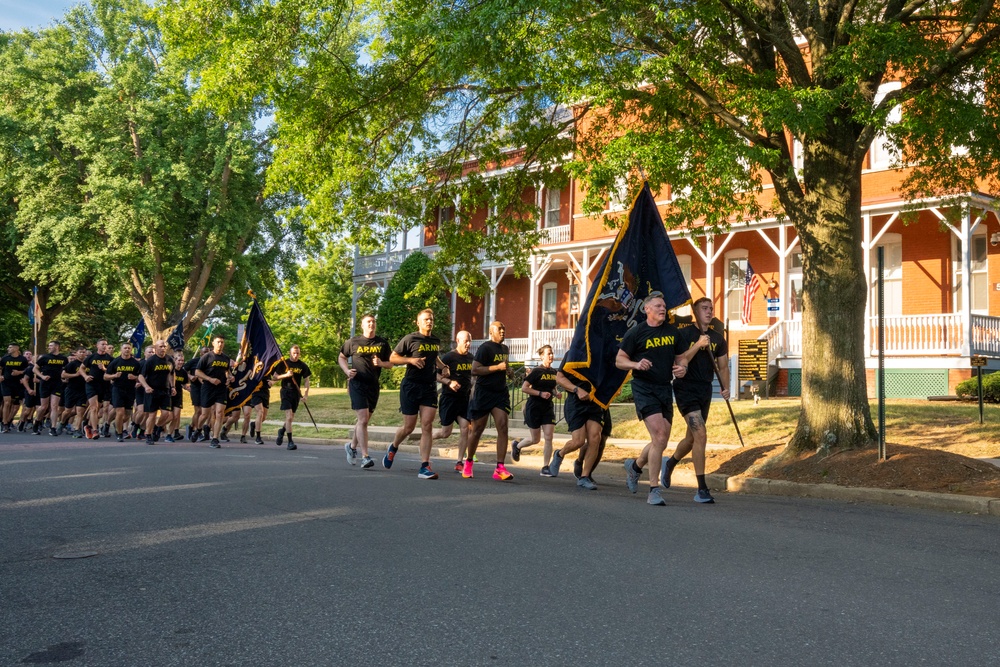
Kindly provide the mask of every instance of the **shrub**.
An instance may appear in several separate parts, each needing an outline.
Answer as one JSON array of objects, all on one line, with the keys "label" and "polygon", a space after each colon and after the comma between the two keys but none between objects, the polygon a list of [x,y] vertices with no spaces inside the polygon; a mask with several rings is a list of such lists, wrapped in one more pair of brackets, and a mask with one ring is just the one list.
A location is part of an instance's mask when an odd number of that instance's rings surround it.
[{"label": "shrub", "polygon": [[422,309],[431,308],[435,314],[435,321],[432,333],[441,339],[443,350],[449,348],[451,333],[451,315],[450,302],[446,294],[416,295],[414,291],[421,277],[431,269],[431,259],[422,252],[413,252],[404,259],[399,269],[390,281],[379,304],[377,315],[378,333],[389,341],[391,347],[395,347],[396,343],[406,335],[416,331],[416,316]]},{"label": "shrub", "polygon": [[[983,375],[983,398],[985,402],[1000,403],[1000,373],[994,372]],[[978,398],[978,381],[976,377],[960,382],[956,389],[956,393],[959,397],[966,398]]]}]

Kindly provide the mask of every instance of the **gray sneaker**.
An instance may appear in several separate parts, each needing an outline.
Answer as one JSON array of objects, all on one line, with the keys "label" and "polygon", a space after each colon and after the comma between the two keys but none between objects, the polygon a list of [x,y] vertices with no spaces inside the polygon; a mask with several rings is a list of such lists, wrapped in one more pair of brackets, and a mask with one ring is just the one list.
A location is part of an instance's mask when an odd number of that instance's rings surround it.
[{"label": "gray sneaker", "polygon": [[563,461],[563,457],[558,449],[553,454],[549,466],[548,466],[551,477],[558,477],[559,469]]},{"label": "gray sneaker", "polygon": [[647,504],[657,506],[662,506],[667,504],[661,496],[659,488],[652,488],[649,493],[647,499]]},{"label": "gray sneaker", "polygon": [[665,457],[661,464],[660,485],[665,489],[669,489],[671,485],[671,476],[675,466],[669,466],[668,463],[670,459]]},{"label": "gray sneaker", "polygon": [[362,469],[367,469],[373,467],[375,464],[374,460],[370,457],[363,457],[361,464]]},{"label": "gray sneaker", "polygon": [[347,461],[351,466],[355,465],[355,460],[357,457],[357,452],[351,447],[351,443],[349,442],[344,445]]},{"label": "gray sneaker", "polygon": [[634,458],[625,459],[624,466],[626,473],[626,484],[628,489],[631,493],[636,494],[638,489],[638,485],[640,477],[640,473],[636,472],[633,467],[635,460]]},{"label": "gray sneaker", "polygon": [[577,482],[577,486],[582,488],[586,490],[597,490],[598,488],[596,484],[593,480],[588,477],[582,476]]},{"label": "gray sneaker", "polygon": [[695,502],[707,504],[713,504],[715,501],[713,497],[708,489],[699,489],[694,497]]}]

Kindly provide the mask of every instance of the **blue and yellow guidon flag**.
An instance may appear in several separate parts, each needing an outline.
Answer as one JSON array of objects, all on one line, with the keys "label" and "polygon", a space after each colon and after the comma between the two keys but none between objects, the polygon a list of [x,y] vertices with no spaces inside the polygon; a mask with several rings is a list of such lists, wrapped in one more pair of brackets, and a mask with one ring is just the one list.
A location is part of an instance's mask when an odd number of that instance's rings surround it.
[{"label": "blue and yellow guidon flag", "polygon": [[237,364],[233,372],[235,379],[231,387],[227,404],[227,412],[240,408],[248,402],[253,394],[263,383],[282,359],[281,351],[255,299],[248,315]]},{"label": "blue and yellow guidon flag", "polygon": [[682,271],[667,235],[648,183],[644,183],[633,203],[627,222],[622,226],[591,287],[573,338],[561,368],[563,373],[589,383],[588,389],[593,401],[606,408],[627,379],[628,372],[616,369],[615,360],[621,339],[629,328],[646,319],[641,303],[651,292],[661,292],[669,311],[689,303],[691,299]]}]

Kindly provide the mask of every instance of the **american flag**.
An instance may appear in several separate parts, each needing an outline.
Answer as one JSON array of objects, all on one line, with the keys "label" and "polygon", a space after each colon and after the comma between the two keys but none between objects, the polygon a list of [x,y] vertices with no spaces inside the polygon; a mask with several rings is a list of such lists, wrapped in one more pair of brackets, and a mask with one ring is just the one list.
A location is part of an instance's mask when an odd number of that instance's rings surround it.
[{"label": "american flag", "polygon": [[749,324],[751,317],[753,300],[757,292],[761,286],[759,278],[748,261],[745,275],[741,314],[741,321],[744,325]]}]

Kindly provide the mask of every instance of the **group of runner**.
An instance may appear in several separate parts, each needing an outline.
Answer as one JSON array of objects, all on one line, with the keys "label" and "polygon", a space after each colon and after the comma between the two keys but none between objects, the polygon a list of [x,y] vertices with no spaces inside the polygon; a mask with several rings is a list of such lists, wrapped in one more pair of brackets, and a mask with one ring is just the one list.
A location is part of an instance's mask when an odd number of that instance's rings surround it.
[{"label": "group of runner", "polygon": [[210,347],[202,347],[196,357],[186,361],[182,350],[168,352],[167,342],[159,339],[145,349],[142,359],[134,357],[131,343],[122,343],[118,357],[113,357],[108,342],[102,338],[92,352],[81,346],[67,356],[61,354],[59,342],[49,342],[47,353],[34,358],[30,350],[22,353],[18,344],[12,343],[0,361],[0,391],[3,397],[0,432],[27,431],[40,436],[47,421],[51,437],[67,432],[76,438],[114,437],[119,443],[129,439],[144,439],[148,445],[156,444],[165,433],[164,442],[175,442],[185,439],[180,427],[185,391],[189,394],[194,412],[185,434],[191,442],[206,440],[213,449],[228,441],[227,431],[242,416],[244,420],[242,442],[246,443],[246,429],[262,445],[261,427],[269,406],[269,392],[275,381],[281,383],[281,408],[286,414],[285,426],[278,431],[277,445],[281,445],[287,436],[287,449],[297,449],[292,436],[292,422],[300,401],[308,397],[311,371],[301,359],[298,345],[292,347],[281,371],[268,378],[241,409],[227,412],[236,362],[224,353],[225,337],[216,335]]},{"label": "group of runner", "polygon": [[[381,370],[399,365],[407,367],[399,389],[399,409],[404,419],[382,459],[382,466],[390,470],[400,445],[419,425],[420,479],[438,479],[430,460],[433,439],[449,437],[456,423],[459,429],[458,456],[454,469],[465,478],[473,478],[476,451],[491,416],[496,430],[496,462],[492,479],[509,482],[514,476],[505,466],[508,449],[516,463],[524,449],[543,443],[542,477],[557,477],[565,457],[577,452],[574,470],[579,488],[597,490],[592,474],[600,460],[612,428],[610,411],[593,401],[589,382],[552,367],[554,352],[548,344],[536,351],[541,363],[526,376],[521,389],[527,396],[523,419],[531,435],[509,444],[508,427],[511,405],[507,382],[509,355],[503,322],[491,322],[487,339],[471,354],[472,334],[459,330],[452,351],[442,354],[442,341],[433,334],[434,312],[426,308],[416,318],[417,331],[403,337],[393,348],[377,332],[373,314],[361,318],[361,334],[344,342],[338,364],[347,377],[349,398],[357,419],[351,441],[344,444],[347,461],[354,466],[360,450],[362,468],[374,468],[367,430],[379,400]],[[113,426],[116,440],[144,437],[147,444],[154,444],[164,432],[168,443],[183,439],[180,423],[184,389],[190,393],[195,412],[186,434],[190,441],[209,440],[213,449],[228,441],[227,433],[243,416],[242,443],[248,431],[257,444],[263,444],[261,428],[269,407],[270,388],[278,380],[285,419],[275,442],[296,450],[292,431],[295,412],[308,397],[311,372],[293,345],[282,369],[267,379],[242,409],[226,411],[235,362],[224,353],[225,338],[218,336],[193,359],[186,361],[181,350],[168,357],[166,341],[159,340],[145,350],[144,360],[134,359],[130,343],[123,344],[118,357],[112,357],[106,340],[99,341],[94,352],[79,347],[71,357],[61,355],[56,341],[36,361],[12,343],[2,360],[3,432],[12,431],[18,407],[22,403],[16,430],[40,433],[47,416],[52,436],[68,429],[76,437],[109,437]],[[614,360],[600,360],[632,373],[632,394],[638,418],[643,421],[652,440],[637,458],[625,460],[626,484],[636,494],[643,468],[649,466],[647,503],[665,505],[659,489],[669,487],[673,468],[690,452],[698,481],[697,503],[715,502],[705,481],[706,420],[712,396],[712,382],[717,373],[724,388],[729,386],[726,340],[710,326],[714,312],[710,298],[694,301],[692,326],[678,328],[668,322],[664,298],[655,292],[644,300],[646,319],[627,330]],[[566,393],[564,411],[571,440],[553,452],[554,402],[562,389]],[[675,400],[688,430],[669,458],[663,459],[671,431]],[[439,415],[441,430],[433,431]]]},{"label": "group of runner", "polygon": [[[437,479],[430,462],[432,439],[450,437],[456,422],[459,428],[458,457],[454,467],[465,479],[474,477],[473,461],[490,416],[496,429],[496,466],[491,477],[502,482],[514,479],[505,464],[509,445],[513,461],[519,461],[522,450],[543,441],[543,477],[557,477],[565,457],[578,452],[574,470],[579,488],[597,490],[592,474],[601,458],[612,427],[610,411],[593,401],[589,382],[552,367],[554,352],[548,344],[536,351],[541,363],[526,376],[521,389],[527,396],[523,419],[531,435],[509,444],[508,420],[512,408],[507,383],[509,349],[505,344],[505,325],[497,320],[489,325],[489,338],[471,355],[471,333],[457,331],[454,349],[441,355],[441,340],[432,334],[435,314],[429,308],[417,314],[417,331],[402,338],[394,348],[376,333],[375,317],[367,314],[361,320],[362,334],[347,341],[341,350],[338,363],[348,378],[348,392],[357,421],[352,440],[344,445],[347,461],[354,466],[360,448],[362,468],[375,467],[370,453],[368,427],[378,403],[381,371],[398,364],[407,366],[398,394],[403,421],[382,459],[383,468],[390,469],[401,443],[420,425],[419,451],[421,460],[418,478]],[[714,503],[705,479],[706,421],[713,394],[713,381],[718,373],[723,398],[729,398],[728,348],[724,336],[710,327],[715,313],[710,298],[694,301],[691,326],[678,328],[667,321],[667,309],[661,294],[653,293],[644,302],[646,319],[629,329],[613,362],[620,369],[632,371],[632,392],[638,418],[644,422],[651,439],[638,458],[625,460],[627,487],[636,494],[643,467],[650,466],[648,504],[665,505],[659,489],[669,487],[673,468],[691,452],[698,485],[696,502]],[[560,450],[551,449],[556,418],[553,403],[560,389],[566,392],[564,411],[571,438]],[[662,458],[671,432],[675,393],[677,405],[688,431],[668,459]],[[435,432],[432,425],[439,414],[441,429]]]}]

